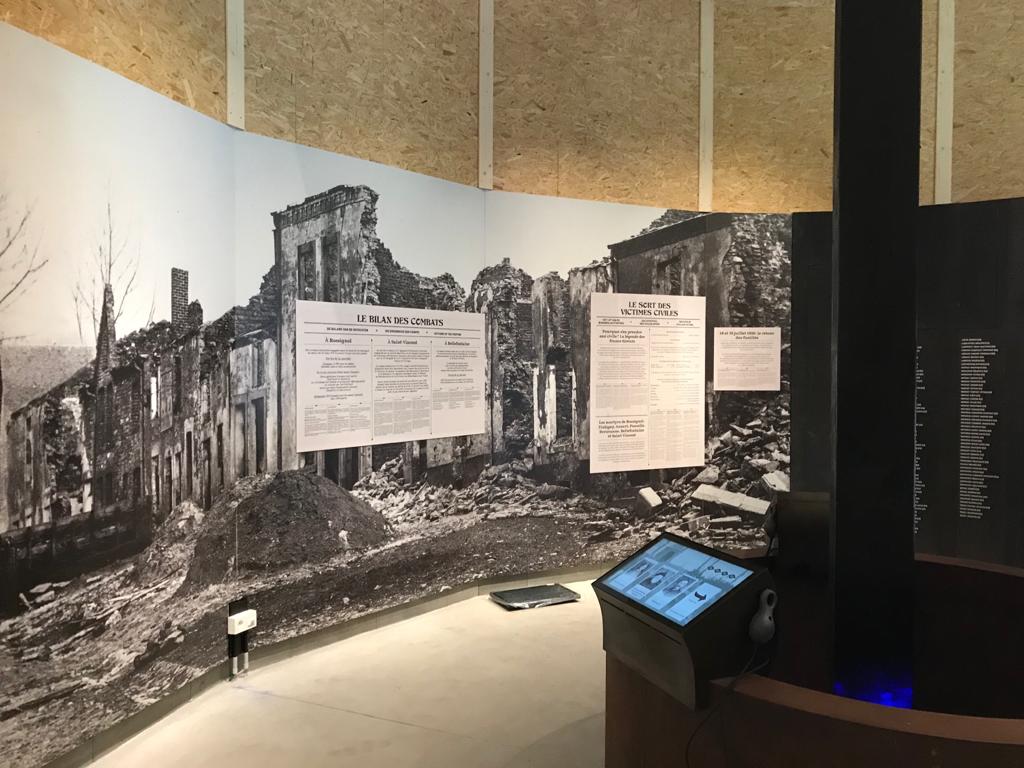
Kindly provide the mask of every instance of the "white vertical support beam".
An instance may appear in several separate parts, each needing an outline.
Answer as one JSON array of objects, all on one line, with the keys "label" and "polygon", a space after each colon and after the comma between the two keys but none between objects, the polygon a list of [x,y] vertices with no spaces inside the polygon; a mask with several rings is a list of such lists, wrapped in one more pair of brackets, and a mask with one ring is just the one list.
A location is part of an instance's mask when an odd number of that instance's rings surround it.
[{"label": "white vertical support beam", "polygon": [[244,0],[225,0],[226,36],[226,55],[227,123],[239,129],[245,129],[245,64],[244,41]]},{"label": "white vertical support beam", "polygon": [[700,211],[711,211],[713,206],[713,174],[714,106],[714,0],[700,0],[699,81],[698,195],[698,207]]},{"label": "white vertical support beam", "polygon": [[493,188],[494,97],[494,0],[480,0],[479,13],[479,81],[478,150],[478,186],[482,189],[488,190]]},{"label": "white vertical support beam", "polygon": [[936,204],[952,202],[952,159],[953,137],[954,81],[955,35],[955,0],[938,0],[936,101],[935,118],[935,151],[934,200]]}]

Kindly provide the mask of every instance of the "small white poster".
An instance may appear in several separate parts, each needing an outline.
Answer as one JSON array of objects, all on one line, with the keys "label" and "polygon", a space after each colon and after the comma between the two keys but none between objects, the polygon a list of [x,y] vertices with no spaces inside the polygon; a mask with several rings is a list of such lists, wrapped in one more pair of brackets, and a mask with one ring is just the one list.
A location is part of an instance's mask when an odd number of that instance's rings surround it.
[{"label": "small white poster", "polygon": [[306,301],[296,301],[297,448],[301,452],[477,434],[485,432],[485,318],[482,314]]},{"label": "small white poster", "polygon": [[705,297],[637,294],[593,293],[591,306],[590,437],[590,473],[595,473],[705,465]]},{"label": "small white poster", "polygon": [[781,329],[777,327],[725,327],[715,329],[713,388],[717,391],[780,391],[781,382]]}]

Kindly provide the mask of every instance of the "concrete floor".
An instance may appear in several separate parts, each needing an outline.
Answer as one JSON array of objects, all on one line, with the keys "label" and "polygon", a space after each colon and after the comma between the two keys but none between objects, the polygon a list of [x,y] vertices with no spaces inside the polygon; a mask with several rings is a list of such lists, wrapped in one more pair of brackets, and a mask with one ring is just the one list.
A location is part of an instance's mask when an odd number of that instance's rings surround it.
[{"label": "concrete floor", "polygon": [[93,763],[104,768],[179,766],[317,766],[373,768],[599,768],[603,765],[604,711],[604,668],[599,609],[589,582],[568,585],[584,596],[579,603],[509,613],[485,597],[475,597],[251,672],[246,678],[217,686]]}]

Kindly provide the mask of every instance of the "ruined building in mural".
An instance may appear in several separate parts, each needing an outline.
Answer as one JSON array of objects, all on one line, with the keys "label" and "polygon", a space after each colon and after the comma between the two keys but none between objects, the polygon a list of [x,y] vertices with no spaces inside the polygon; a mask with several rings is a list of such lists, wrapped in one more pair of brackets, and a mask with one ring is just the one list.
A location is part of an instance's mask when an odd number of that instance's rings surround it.
[{"label": "ruined building in mural", "polygon": [[423,472],[442,467],[458,472],[462,461],[490,453],[489,435],[466,438],[427,440],[411,444],[328,450],[299,455],[296,450],[296,369],[295,354],[296,300],[308,300],[461,311],[465,302],[465,292],[449,273],[435,278],[419,276],[400,266],[376,235],[376,193],[366,187],[346,187],[342,185],[274,214],[275,234],[275,258],[280,276],[280,346],[281,470],[315,466],[317,472],[348,488],[378,465],[404,452],[408,471]]},{"label": "ruined building in mural", "polygon": [[[306,467],[347,488],[398,455],[407,481],[470,482],[489,463],[524,459],[541,478],[585,489],[589,482],[589,305],[593,291],[708,296],[708,329],[732,323],[734,313],[746,324],[789,325],[758,313],[767,305],[789,311],[779,295],[763,298],[745,293],[748,283],[773,290],[755,270],[764,269],[787,291],[788,238],[784,217],[694,216],[671,211],[638,236],[610,246],[608,254],[589,265],[533,278],[507,261],[482,269],[466,292],[449,274],[427,278],[401,267],[376,235],[376,193],[368,188],[339,186],[273,214],[275,261],[254,297],[207,324],[198,302],[189,303],[187,272],[172,269],[172,317],[119,338],[114,324],[113,297],[107,288],[93,362],[42,395],[10,411],[6,426],[6,531],[0,544],[18,557],[84,558],[81,568],[100,551],[110,556],[144,547],[154,525],[183,500],[207,509],[218,494],[244,476]],[[298,299],[479,312],[487,314],[487,430],[483,435],[300,454],[296,451],[295,304]],[[714,397],[708,399],[714,424]]]},{"label": "ruined building in mural", "polygon": [[276,329],[272,315],[259,311],[276,288],[266,279],[262,292],[245,307],[236,307],[215,322],[204,324],[201,305],[188,302],[188,273],[174,268],[172,272],[172,317],[118,339],[114,325],[113,292],[106,286],[94,361],[66,380],[12,412],[6,427],[8,454],[6,501],[10,528],[0,545],[49,573],[74,572],[111,557],[138,550],[148,542],[153,526],[175,505],[187,499],[204,506],[238,478],[276,465]]}]

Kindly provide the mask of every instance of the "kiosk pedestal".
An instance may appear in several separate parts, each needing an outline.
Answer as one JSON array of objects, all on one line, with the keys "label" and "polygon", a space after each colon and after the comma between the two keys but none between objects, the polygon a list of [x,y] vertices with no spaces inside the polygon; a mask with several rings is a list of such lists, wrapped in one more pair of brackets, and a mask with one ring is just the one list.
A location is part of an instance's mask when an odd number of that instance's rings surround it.
[{"label": "kiosk pedestal", "polygon": [[718,677],[741,674],[752,667],[760,643],[770,640],[774,633],[775,594],[770,574],[765,569],[755,568],[735,558],[695,544],[672,534],[663,534],[593,583],[602,612],[604,647],[608,654],[690,709],[706,707],[710,680]]}]

